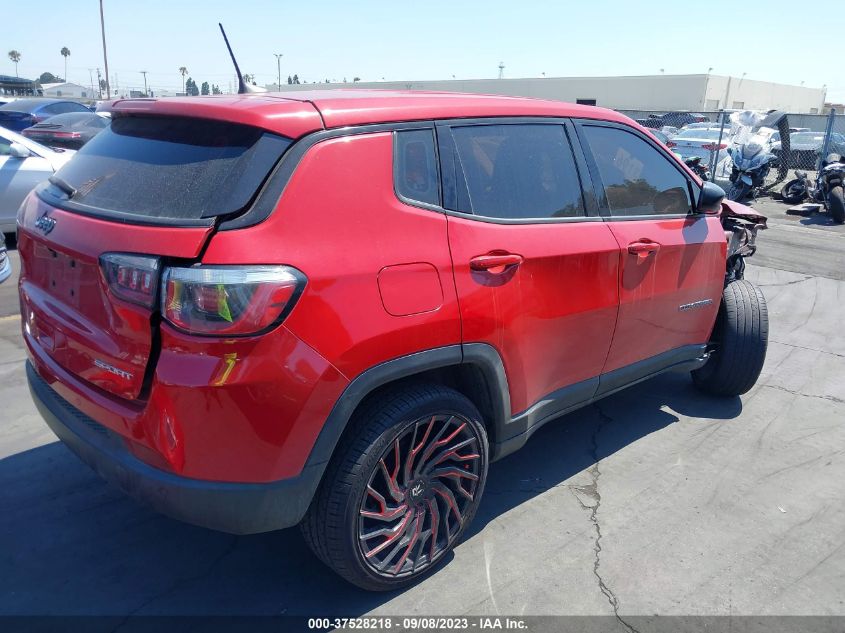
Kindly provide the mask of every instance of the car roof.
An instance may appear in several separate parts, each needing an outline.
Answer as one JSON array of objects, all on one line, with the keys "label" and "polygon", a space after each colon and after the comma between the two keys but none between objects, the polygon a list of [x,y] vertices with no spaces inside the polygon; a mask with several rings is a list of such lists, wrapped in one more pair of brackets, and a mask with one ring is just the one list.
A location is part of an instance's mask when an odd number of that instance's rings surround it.
[{"label": "car roof", "polygon": [[554,117],[573,117],[606,120],[631,124],[631,119],[614,111],[596,107],[522,97],[438,92],[346,89],[334,89],[281,93],[117,100],[105,108],[116,115],[136,113],[165,114],[217,119],[258,126],[293,138],[323,128],[336,128],[356,125],[442,119],[519,116]]},{"label": "car roof", "polygon": [[42,98],[34,97],[32,98],[18,98],[3,105],[0,108],[20,112],[22,111],[31,112],[41,107],[57,103],[68,102],[69,100],[62,99]]}]

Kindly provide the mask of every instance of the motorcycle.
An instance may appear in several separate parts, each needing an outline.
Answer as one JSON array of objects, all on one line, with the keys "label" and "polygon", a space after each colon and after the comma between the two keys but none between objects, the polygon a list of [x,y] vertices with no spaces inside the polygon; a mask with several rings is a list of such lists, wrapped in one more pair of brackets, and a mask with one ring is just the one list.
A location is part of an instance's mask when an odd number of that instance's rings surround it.
[{"label": "motorcycle", "polygon": [[733,162],[730,178],[731,186],[727,194],[729,200],[741,202],[748,198],[755,199],[759,189],[763,186],[771,168],[771,163],[777,159],[774,155],[766,151],[760,143],[753,140],[737,147],[732,147],[727,150]]},{"label": "motorcycle", "polygon": [[781,198],[788,204],[799,204],[806,198],[822,204],[836,223],[845,223],[845,198],[843,194],[843,185],[845,185],[845,163],[839,154],[831,153],[821,163],[817,179],[814,183],[804,171],[795,171],[797,178],[786,183],[781,191]]},{"label": "motorcycle", "polygon": [[689,168],[704,181],[710,180],[710,172],[706,165],[701,163],[701,157],[697,156],[693,156],[684,160],[685,165]]}]

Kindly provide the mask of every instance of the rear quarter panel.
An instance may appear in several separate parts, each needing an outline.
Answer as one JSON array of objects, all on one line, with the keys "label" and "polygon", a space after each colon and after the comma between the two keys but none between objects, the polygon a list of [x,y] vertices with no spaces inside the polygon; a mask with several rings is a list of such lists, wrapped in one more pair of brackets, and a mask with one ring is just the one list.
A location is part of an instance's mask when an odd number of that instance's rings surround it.
[{"label": "rear quarter panel", "polygon": [[[423,350],[461,342],[460,320],[448,246],[446,217],[434,211],[416,208],[398,200],[393,189],[393,133],[382,132],[327,139],[308,150],[293,174],[274,212],[264,222],[249,228],[220,232],[214,236],[202,261],[211,264],[279,263],[295,266],[308,277],[306,289],[284,325],[314,349],[350,379],[378,363]],[[408,315],[397,315],[391,306],[419,304],[420,295],[431,296],[432,273],[437,275],[442,292],[441,305]],[[381,295],[379,277],[386,268],[399,267],[401,284],[392,286],[389,300]],[[422,272],[418,279],[412,273],[417,270]]]}]

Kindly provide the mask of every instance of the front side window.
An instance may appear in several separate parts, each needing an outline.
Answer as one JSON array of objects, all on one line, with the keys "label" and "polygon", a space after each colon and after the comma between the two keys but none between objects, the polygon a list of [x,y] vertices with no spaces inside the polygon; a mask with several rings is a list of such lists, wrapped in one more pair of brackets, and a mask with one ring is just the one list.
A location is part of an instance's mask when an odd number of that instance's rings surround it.
[{"label": "front side window", "polygon": [[612,216],[670,215],[691,213],[692,207],[687,179],[671,164],[670,159],[635,134],[616,128],[587,125],[583,128],[597,166]]},{"label": "front side window", "polygon": [[507,219],[537,219],[583,217],[584,211],[579,178],[572,150],[562,125],[538,124],[508,124],[458,127],[452,128],[456,151],[465,181],[466,201],[460,202],[461,210],[487,217]]},{"label": "front side window", "polygon": [[434,205],[440,205],[439,184],[433,130],[408,130],[396,132],[396,157],[395,186],[397,194],[407,200],[421,202]]}]

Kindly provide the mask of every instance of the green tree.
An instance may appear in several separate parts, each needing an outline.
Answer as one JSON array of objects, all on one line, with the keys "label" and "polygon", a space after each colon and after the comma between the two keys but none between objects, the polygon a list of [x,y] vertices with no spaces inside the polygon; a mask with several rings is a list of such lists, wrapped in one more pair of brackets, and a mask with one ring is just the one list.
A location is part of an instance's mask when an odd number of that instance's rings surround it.
[{"label": "green tree", "polygon": [[54,83],[58,83],[60,79],[51,73],[49,72],[44,72],[38,77],[38,82],[42,84]]},{"label": "green tree", "polygon": [[9,59],[15,64],[15,68],[16,78],[18,75],[18,64],[21,58],[21,53],[14,49],[8,52]]},{"label": "green tree", "polygon": [[206,81],[202,83],[201,88],[201,94],[204,95],[209,95],[210,93],[210,88],[209,83]]},{"label": "green tree", "polygon": [[293,84],[300,84],[300,81],[297,74],[294,74],[292,81]]},{"label": "green tree", "polygon": [[186,91],[186,83],[185,78],[188,73],[188,69],[184,66],[180,66],[182,67],[179,67],[179,71],[182,76],[183,86],[183,94],[187,94]]},{"label": "green tree", "polygon": [[195,96],[199,95],[199,90],[197,86],[195,81],[189,76],[185,82],[185,91],[186,95],[191,96]]},{"label": "green tree", "polygon": [[289,85],[293,83],[291,76],[288,76],[287,78],[287,82]]},{"label": "green tree", "polygon": [[64,59],[64,80],[67,81],[67,59],[71,54],[70,49],[66,47],[62,47],[60,53]]},{"label": "green tree", "polygon": [[215,95],[217,95],[222,94],[222,90],[220,89],[218,85],[214,84],[211,87],[211,93]]},{"label": "green tree", "polygon": [[357,76],[353,78],[353,82],[357,82],[361,81],[360,77],[357,77]]}]

